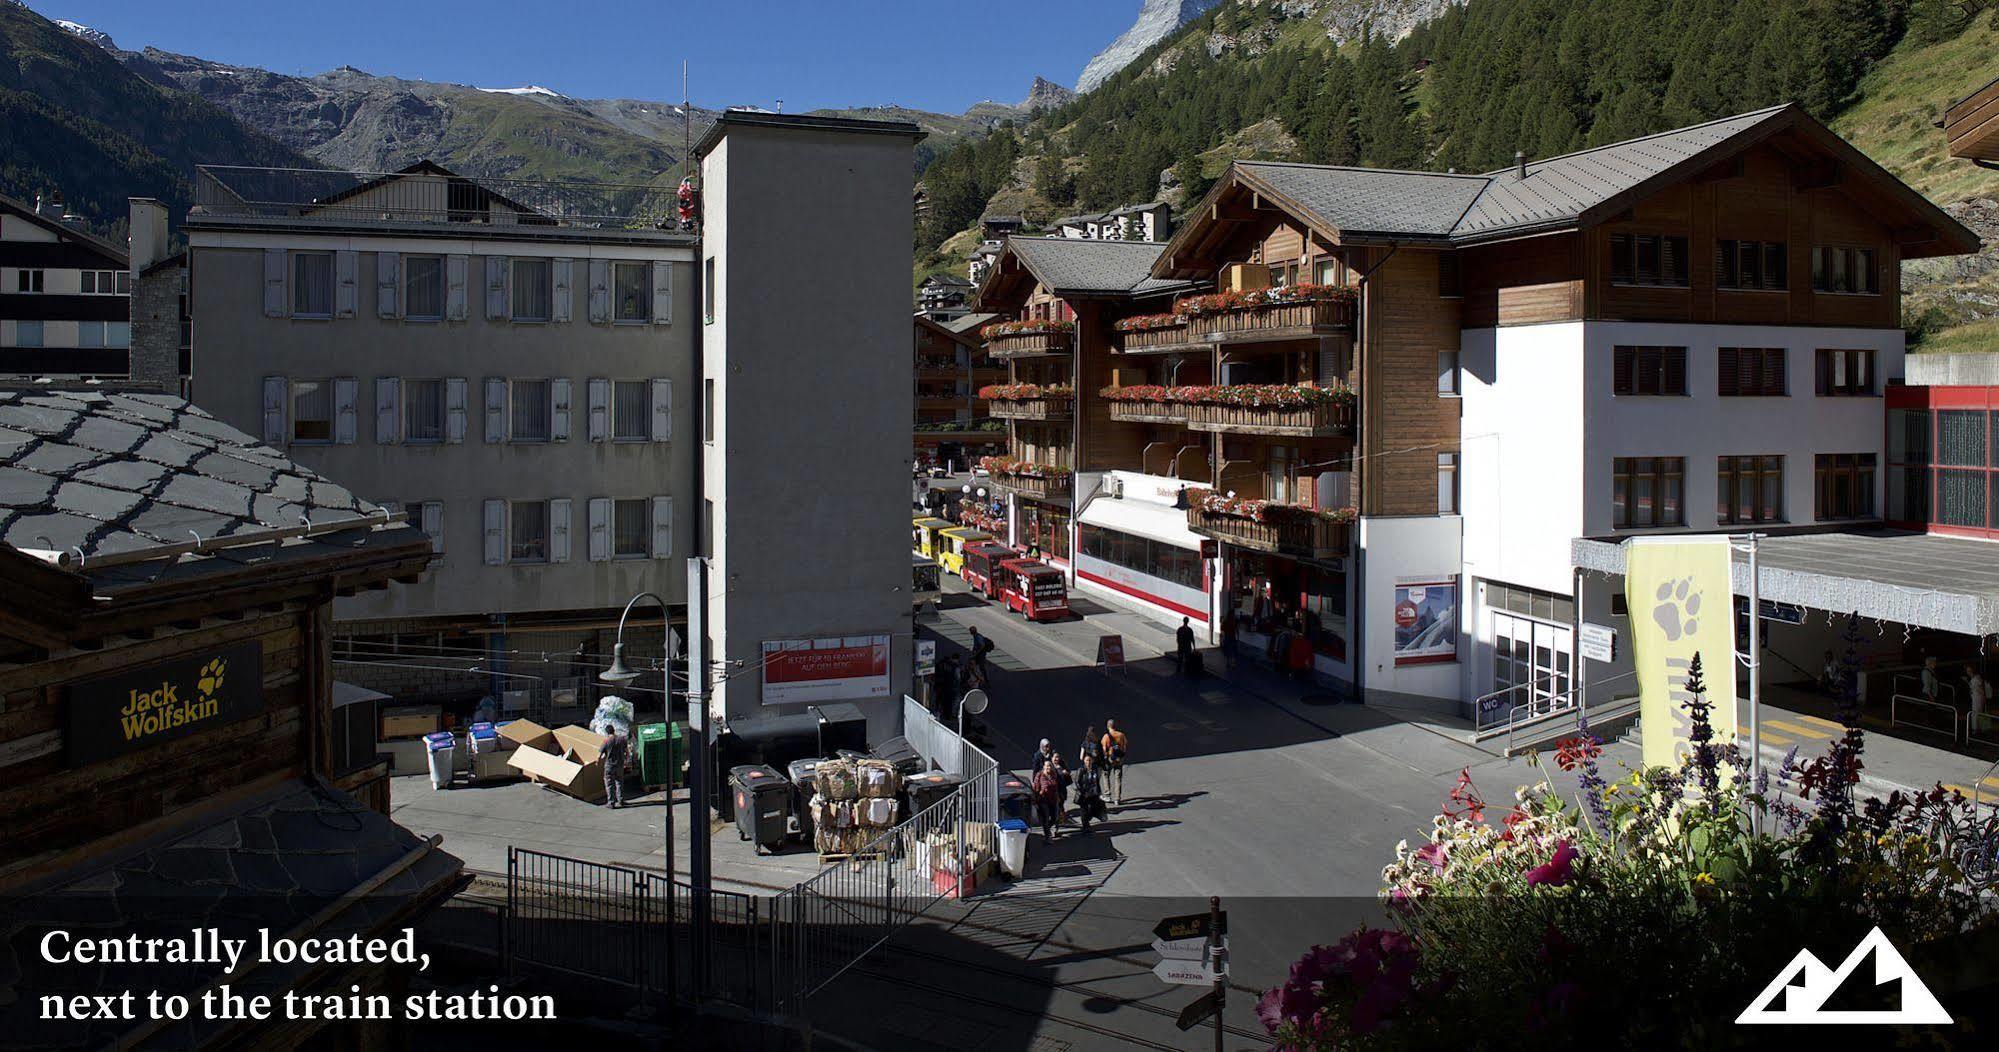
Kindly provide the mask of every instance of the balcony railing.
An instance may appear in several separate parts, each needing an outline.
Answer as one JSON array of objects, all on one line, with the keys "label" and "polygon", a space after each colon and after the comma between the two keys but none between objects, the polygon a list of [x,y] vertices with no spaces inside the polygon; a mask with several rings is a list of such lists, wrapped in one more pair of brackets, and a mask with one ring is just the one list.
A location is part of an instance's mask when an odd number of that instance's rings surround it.
[{"label": "balcony railing", "polygon": [[1190,429],[1209,432],[1297,437],[1333,437],[1353,434],[1355,425],[1355,409],[1353,403],[1329,403],[1312,406],[1275,408],[1203,404],[1185,405],[1185,423]]},{"label": "balcony railing", "polygon": [[1188,417],[1189,405],[1160,401],[1110,400],[1108,404],[1110,419],[1114,421],[1155,424],[1184,424]]},{"label": "balcony railing", "polygon": [[1008,360],[1023,358],[1056,356],[1070,354],[1073,344],[1073,332],[1033,332],[991,336],[986,341],[986,350],[992,357]]},{"label": "balcony railing", "polygon": [[1072,414],[1071,400],[1067,398],[1034,398],[1014,400],[990,400],[988,408],[992,416],[1003,419],[1033,421],[1067,420]]},{"label": "balcony railing", "polygon": [[451,224],[633,230],[677,230],[675,186],[463,177],[433,166],[416,166],[403,172],[376,172],[197,165],[196,216],[338,223]]},{"label": "balcony railing", "polygon": [[1279,523],[1265,523],[1241,517],[1211,513],[1193,505],[1187,509],[1187,525],[1191,531],[1236,545],[1268,553],[1311,558],[1328,558],[1346,555],[1351,546],[1351,524],[1323,518],[1305,518]]},{"label": "balcony railing", "polygon": [[1352,332],[1355,320],[1355,304],[1349,300],[1322,300],[1305,302],[1261,305],[1190,318],[1189,334],[1196,338],[1224,342],[1287,339]]},{"label": "balcony railing", "polygon": [[1124,353],[1157,353],[1188,350],[1197,342],[1191,337],[1189,323],[1183,322],[1176,325],[1119,333],[1119,352]]},{"label": "balcony railing", "polygon": [[1055,477],[1042,477],[1006,474],[991,475],[991,482],[998,487],[1011,491],[1022,496],[1045,500],[1058,500],[1066,498],[1070,490],[1070,477],[1066,475]]}]

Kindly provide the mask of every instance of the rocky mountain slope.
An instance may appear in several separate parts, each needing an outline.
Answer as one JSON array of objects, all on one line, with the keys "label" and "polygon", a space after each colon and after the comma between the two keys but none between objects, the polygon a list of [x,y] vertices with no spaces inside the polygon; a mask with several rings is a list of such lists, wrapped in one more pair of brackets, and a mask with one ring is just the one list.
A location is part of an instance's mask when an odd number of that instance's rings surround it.
[{"label": "rocky mountain slope", "polygon": [[1170,37],[1188,23],[1215,6],[1220,0],[1144,0],[1136,22],[1086,65],[1077,84],[1077,92],[1090,92],[1149,50]]}]

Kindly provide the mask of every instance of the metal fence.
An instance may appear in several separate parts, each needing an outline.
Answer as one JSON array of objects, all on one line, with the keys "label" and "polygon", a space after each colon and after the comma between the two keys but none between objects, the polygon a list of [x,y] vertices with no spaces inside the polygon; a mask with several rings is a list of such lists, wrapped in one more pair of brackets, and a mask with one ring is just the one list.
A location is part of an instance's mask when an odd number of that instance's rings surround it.
[{"label": "metal fence", "polygon": [[394,173],[237,166],[201,165],[196,168],[195,204],[205,215],[330,222],[379,222],[640,230],[669,228],[675,220],[675,186],[467,177],[432,166],[420,165]]},{"label": "metal fence", "polygon": [[709,939],[704,943],[688,937],[695,890],[692,885],[645,871],[511,847],[508,853],[507,905],[504,916],[504,954],[509,971],[525,968],[548,969],[621,985],[641,996],[668,995],[680,1001],[723,1001],[761,1012],[772,1003],[768,983],[769,933],[759,899],[749,894],[709,890]]},{"label": "metal fence", "polygon": [[771,902],[771,985],[777,1010],[797,1014],[806,1000],[875,950],[903,925],[920,916],[945,895],[960,894],[971,886],[971,872],[995,858],[999,764],[982,750],[957,738],[911,699],[904,698],[904,732],[913,747],[935,762],[941,752],[959,771],[942,762],[938,766],[965,779],[959,787],[899,825],[885,831],[847,858],[832,862],[813,877],[774,897]]}]

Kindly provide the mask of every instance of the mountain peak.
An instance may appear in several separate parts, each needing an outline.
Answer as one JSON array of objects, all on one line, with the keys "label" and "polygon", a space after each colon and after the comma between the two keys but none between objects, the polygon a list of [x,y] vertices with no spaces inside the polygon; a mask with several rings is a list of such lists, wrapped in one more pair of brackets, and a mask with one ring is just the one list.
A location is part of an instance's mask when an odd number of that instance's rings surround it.
[{"label": "mountain peak", "polygon": [[1028,94],[1019,107],[1030,113],[1040,110],[1056,108],[1069,102],[1076,98],[1077,93],[1066,87],[1051,81],[1041,76],[1036,76]]},{"label": "mountain peak", "polygon": [[56,19],[54,24],[80,39],[105,49],[115,51],[117,47],[111,36],[104,32],[70,20]]},{"label": "mountain peak", "polygon": [[1078,81],[1078,92],[1089,92],[1151,48],[1216,5],[1220,0],[1144,0],[1135,23],[1087,64]]}]

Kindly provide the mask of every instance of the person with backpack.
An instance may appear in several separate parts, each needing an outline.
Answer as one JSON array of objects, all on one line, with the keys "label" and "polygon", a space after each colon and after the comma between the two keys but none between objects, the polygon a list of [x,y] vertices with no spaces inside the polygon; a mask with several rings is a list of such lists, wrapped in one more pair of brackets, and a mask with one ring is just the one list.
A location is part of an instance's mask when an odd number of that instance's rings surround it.
[{"label": "person with backpack", "polygon": [[1106,722],[1106,731],[1100,742],[1105,760],[1105,785],[1110,807],[1121,807],[1124,770],[1128,753],[1128,737],[1117,727],[1115,719]]},{"label": "person with backpack", "polygon": [[988,678],[987,656],[993,651],[994,645],[990,639],[986,637],[975,626],[971,628],[970,649],[971,664],[976,673],[979,687],[983,687]]},{"label": "person with backpack", "polygon": [[1079,765],[1084,756],[1093,757],[1099,770],[1104,768],[1106,760],[1102,743],[1094,725],[1086,728],[1079,751]]}]

